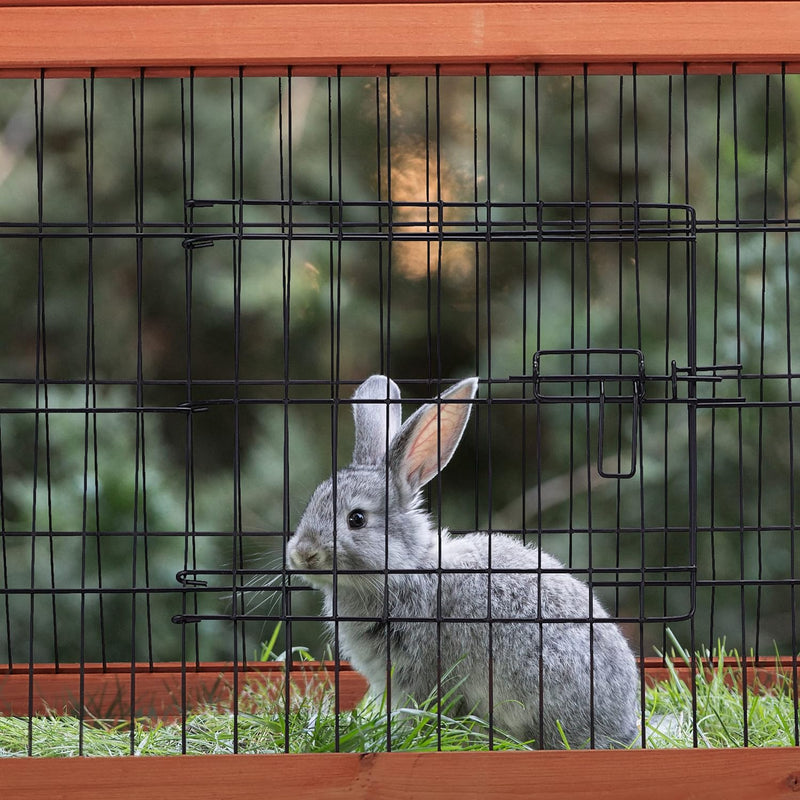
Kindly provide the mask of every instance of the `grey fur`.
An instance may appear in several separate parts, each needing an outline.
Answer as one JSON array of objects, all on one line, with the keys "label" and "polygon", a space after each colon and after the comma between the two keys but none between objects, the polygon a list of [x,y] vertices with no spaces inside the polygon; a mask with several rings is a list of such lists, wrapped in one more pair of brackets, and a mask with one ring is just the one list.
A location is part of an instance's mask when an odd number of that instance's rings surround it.
[{"label": "grey fur", "polygon": [[377,402],[367,403],[354,403],[353,408],[355,424],[355,440],[353,463],[365,466],[375,466],[383,462],[386,453],[387,441],[391,441],[399,431],[401,422],[400,391],[395,383],[382,375],[373,375],[360,385],[353,396],[354,400],[390,401],[387,408],[385,404]]},{"label": "grey fur", "polygon": [[[635,660],[624,637],[586,585],[565,572],[544,572],[564,569],[556,559],[507,535],[476,533],[453,537],[420,508],[420,488],[448,462],[464,431],[478,383],[471,377],[444,392],[437,402],[424,405],[400,427],[399,403],[390,404],[388,437],[386,406],[379,404],[354,405],[357,441],[353,465],[337,473],[334,512],[334,483],[328,479],[315,491],[286,551],[291,568],[306,573],[306,581],[323,592],[325,616],[337,618],[341,653],[368,679],[373,695],[385,692],[390,674],[392,705],[405,706],[410,697],[420,701],[435,691],[441,675],[451,669],[460,681],[461,712],[490,717],[497,729],[547,748],[563,747],[559,724],[572,747],[589,746],[593,722],[595,747],[629,745],[637,739],[638,680]],[[355,399],[400,399],[396,384],[381,376],[371,376],[356,392]],[[366,525],[358,530],[348,527],[348,516],[354,508],[366,512]]]}]

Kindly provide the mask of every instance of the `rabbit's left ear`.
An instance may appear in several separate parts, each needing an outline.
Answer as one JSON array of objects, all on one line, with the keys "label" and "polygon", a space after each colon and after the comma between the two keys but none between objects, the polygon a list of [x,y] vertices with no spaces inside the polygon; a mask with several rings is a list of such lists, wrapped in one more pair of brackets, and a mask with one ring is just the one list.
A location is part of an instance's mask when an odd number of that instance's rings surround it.
[{"label": "rabbit's left ear", "polygon": [[392,443],[389,454],[391,471],[412,492],[416,492],[440,472],[450,460],[462,437],[472,409],[471,401],[475,396],[478,384],[478,377],[465,379],[441,394],[437,402],[424,405],[407,420]]}]

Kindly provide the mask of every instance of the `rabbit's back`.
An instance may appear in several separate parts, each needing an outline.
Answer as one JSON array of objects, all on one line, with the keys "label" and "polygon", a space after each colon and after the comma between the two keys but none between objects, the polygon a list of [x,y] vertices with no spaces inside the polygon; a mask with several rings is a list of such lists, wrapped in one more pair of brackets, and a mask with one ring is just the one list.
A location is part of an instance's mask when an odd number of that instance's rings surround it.
[{"label": "rabbit's back", "polygon": [[[421,572],[388,575],[386,604],[383,591],[375,592],[374,621],[340,624],[343,649],[377,692],[386,686],[388,657],[391,663],[392,703],[403,706],[410,696],[419,701],[436,692],[438,675],[453,671],[447,680],[461,680],[462,713],[474,712],[493,721],[496,728],[524,740],[532,739],[548,748],[563,746],[557,720],[573,748],[589,745],[593,727],[596,747],[632,743],[637,734],[637,676],[635,660],[623,636],[585,584],[564,571],[563,565],[554,558],[511,537],[478,533],[453,538],[444,531]],[[364,615],[364,594],[359,592],[352,598],[340,595],[340,614]],[[380,619],[379,607],[389,611],[388,626]],[[383,579],[372,586],[382,589]],[[584,619],[599,620],[590,626]]]},{"label": "rabbit's back", "polygon": [[[476,571],[468,575],[454,575],[443,583],[443,605],[454,610],[469,605],[471,617],[498,620],[491,625],[492,705],[497,726],[521,738],[532,738],[547,748],[563,746],[556,720],[560,723],[572,747],[588,746],[593,728],[595,747],[632,743],[637,733],[637,669],[629,646],[587,584],[565,571],[560,561],[535,548],[523,546],[519,539],[498,535],[474,534],[448,541],[453,544],[453,561],[464,563],[464,550],[472,550]],[[465,701],[488,715],[489,626],[464,623],[463,636],[472,646],[465,667]],[[462,646],[457,639],[447,636],[451,659]]]}]

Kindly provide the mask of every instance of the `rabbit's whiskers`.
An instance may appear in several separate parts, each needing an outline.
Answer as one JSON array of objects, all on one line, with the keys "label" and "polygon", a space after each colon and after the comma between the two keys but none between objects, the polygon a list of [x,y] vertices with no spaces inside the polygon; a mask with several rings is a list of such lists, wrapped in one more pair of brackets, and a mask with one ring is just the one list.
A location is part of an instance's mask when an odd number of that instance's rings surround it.
[{"label": "rabbit's whiskers", "polygon": [[[246,581],[236,588],[234,592],[222,596],[221,600],[228,603],[233,603],[234,594],[241,596],[243,604],[247,602],[247,613],[255,613],[267,606],[276,603],[280,593],[271,590],[284,581],[286,574],[282,569],[283,563],[283,554],[263,559],[255,564],[256,569],[264,571],[249,576]],[[257,601],[253,601],[254,596],[262,595]]]}]

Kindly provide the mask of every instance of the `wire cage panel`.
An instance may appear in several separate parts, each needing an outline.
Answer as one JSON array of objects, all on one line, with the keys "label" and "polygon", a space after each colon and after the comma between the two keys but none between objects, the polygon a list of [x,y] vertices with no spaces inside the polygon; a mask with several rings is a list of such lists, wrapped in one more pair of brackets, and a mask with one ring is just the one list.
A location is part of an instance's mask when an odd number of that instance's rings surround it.
[{"label": "wire cage panel", "polygon": [[318,598],[286,564],[286,545],[316,484],[351,461],[351,394],[366,375],[383,372],[401,384],[405,416],[466,374],[481,376],[471,424],[453,461],[426,493],[426,507],[454,533],[510,534],[561,558],[565,571],[588,583],[641,657],[667,649],[670,632],[692,652],[720,641],[758,656],[797,653],[797,338],[796,100],[800,86],[795,75],[646,75],[498,76],[277,77],[4,80],[0,85],[0,264],[5,282],[0,387],[1,649],[10,672],[39,664],[135,664],[224,662],[235,670],[281,654],[327,656]]}]

